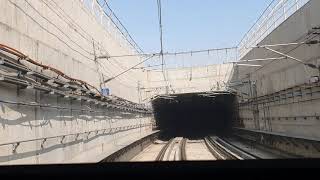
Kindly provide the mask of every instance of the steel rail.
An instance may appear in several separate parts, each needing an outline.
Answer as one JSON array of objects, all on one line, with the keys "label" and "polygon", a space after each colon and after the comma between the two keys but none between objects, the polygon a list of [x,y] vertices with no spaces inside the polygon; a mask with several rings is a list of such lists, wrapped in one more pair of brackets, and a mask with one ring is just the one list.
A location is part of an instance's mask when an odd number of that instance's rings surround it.
[{"label": "steel rail", "polygon": [[210,144],[215,150],[220,158],[217,159],[232,160],[242,160],[243,158],[236,154],[231,151],[224,146],[220,143],[218,142],[216,138],[209,137],[208,139],[207,139]]},{"label": "steel rail", "polygon": [[181,141],[180,150],[180,157],[181,159],[179,160],[183,161],[187,161],[187,157],[186,148],[187,141],[188,139],[187,138],[183,138]]},{"label": "steel rail", "polygon": [[228,149],[229,149],[236,153],[244,159],[261,159],[261,158],[248,152],[237,146],[233,144],[227,140],[223,138],[218,138],[218,141],[224,145],[228,147]]},{"label": "steel rail", "polygon": [[156,158],[156,161],[163,161],[165,155],[167,150],[170,146],[174,140],[174,138],[173,138],[169,140],[164,146],[161,150]]},{"label": "steel rail", "polygon": [[209,151],[216,159],[221,160],[225,160],[226,158],[212,146],[212,144],[207,136],[205,139],[204,137],[204,140],[205,144]]}]

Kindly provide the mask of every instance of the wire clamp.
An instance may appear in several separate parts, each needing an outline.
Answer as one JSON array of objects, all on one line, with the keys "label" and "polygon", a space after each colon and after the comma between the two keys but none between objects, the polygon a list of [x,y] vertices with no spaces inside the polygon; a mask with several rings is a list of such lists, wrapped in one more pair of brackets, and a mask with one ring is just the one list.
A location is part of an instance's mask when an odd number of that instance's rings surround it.
[{"label": "wire clamp", "polygon": [[76,134],[75,139],[75,141],[77,141],[80,134],[78,134],[80,133]]},{"label": "wire clamp", "polygon": [[307,41],[306,44],[309,45],[319,44],[320,42],[319,40],[309,40],[311,41]]},{"label": "wire clamp", "polygon": [[47,140],[48,139],[44,138],[41,143],[41,149],[44,149],[44,145]]},{"label": "wire clamp", "polygon": [[61,144],[65,143],[63,142],[66,136],[62,136],[60,142]]},{"label": "wire clamp", "polygon": [[18,143],[14,143],[12,149],[12,153],[15,154],[19,145],[20,145],[20,142],[16,142]]}]

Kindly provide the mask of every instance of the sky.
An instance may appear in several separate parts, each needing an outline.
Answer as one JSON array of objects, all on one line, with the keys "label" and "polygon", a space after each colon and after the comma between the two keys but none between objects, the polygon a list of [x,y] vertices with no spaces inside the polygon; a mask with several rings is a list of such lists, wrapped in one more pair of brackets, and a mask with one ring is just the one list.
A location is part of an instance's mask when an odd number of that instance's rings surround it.
[{"label": "sky", "polygon": [[[244,35],[254,23],[272,0],[162,0],[163,26],[164,52],[168,52],[195,50],[201,49],[220,48],[237,46]],[[160,41],[157,6],[157,0],[108,0],[110,6],[118,17],[141,48],[146,52],[160,52]]]}]

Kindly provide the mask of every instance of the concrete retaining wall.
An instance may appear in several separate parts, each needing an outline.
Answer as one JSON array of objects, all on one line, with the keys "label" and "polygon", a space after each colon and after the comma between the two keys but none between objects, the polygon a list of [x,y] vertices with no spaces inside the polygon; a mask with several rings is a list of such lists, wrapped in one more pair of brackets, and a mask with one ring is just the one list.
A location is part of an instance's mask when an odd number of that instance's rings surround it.
[{"label": "concrete retaining wall", "polygon": [[[127,113],[105,108],[86,102],[74,101],[28,89],[21,90],[16,86],[0,83],[0,99],[4,101],[21,102],[31,102],[69,108],[68,110],[17,105],[17,104],[0,103],[0,144],[37,139],[33,141],[16,144],[0,145],[0,164],[25,164],[93,162],[97,162],[117,150],[152,132],[151,121],[153,117],[140,114]],[[102,59],[94,62],[94,52],[98,55],[104,55],[108,53],[112,55],[127,54],[133,53],[130,48],[121,44],[115,33],[104,28],[82,2],[78,0],[54,0],[50,1],[44,0],[0,0],[0,43],[10,46],[24,53],[42,63],[57,68],[71,77],[83,80],[99,88],[101,80],[106,79],[115,75],[141,60],[135,57],[120,59]],[[111,94],[135,102],[139,102],[138,81],[143,79],[143,72],[138,70],[130,72],[106,85],[111,90]],[[51,73],[30,65],[25,64],[31,68],[51,76]],[[135,125],[135,129],[120,131],[119,127],[128,128]],[[92,111],[78,111],[74,109],[83,109]]]},{"label": "concrete retaining wall", "polygon": [[[15,48],[28,55],[29,57],[37,60],[44,64],[52,66],[75,78],[81,79],[100,88],[100,78],[107,79],[114,76],[130,67],[140,61],[138,57],[133,57],[117,59],[100,59],[96,64],[94,61],[94,53],[93,46],[95,46],[95,52],[97,56],[106,55],[108,52],[110,55],[133,54],[130,48],[120,44],[119,36],[112,31],[107,29],[99,23],[93,15],[80,0],[73,0],[69,1],[59,0],[50,1],[40,0],[5,0],[0,2],[1,11],[0,14],[0,42]],[[141,70],[131,71],[106,85],[111,91],[113,95],[119,96],[138,103],[138,81],[144,78]]]},{"label": "concrete retaining wall", "polygon": [[[241,83],[240,81],[245,82],[243,85],[233,86],[240,91],[249,94],[249,96],[244,96],[238,100],[244,102],[252,100],[255,103],[240,103],[240,116],[241,124],[246,128],[278,132],[294,136],[300,136],[308,138],[320,138],[320,134],[318,130],[320,128],[319,113],[319,104],[317,88],[319,83],[311,83],[315,76],[319,77],[319,71],[306,66],[291,59],[278,60],[265,62],[251,62],[251,64],[260,64],[264,66],[260,68],[250,68],[238,67],[235,72],[231,81]],[[320,37],[312,33],[316,31],[311,28],[320,26],[320,15],[318,8],[320,5],[320,1],[316,0],[311,0],[310,2],[284,22],[262,41],[258,45],[278,44],[282,43],[303,42],[312,39],[317,41]],[[272,47],[272,48],[304,61],[304,62],[319,65],[320,59],[320,47],[318,43],[317,45],[301,45]],[[242,59],[270,58],[282,56],[261,48],[257,49],[253,49]],[[251,98],[266,96],[274,93],[274,97],[281,93],[284,98],[279,104],[277,100],[265,101],[258,105],[254,105],[257,101]],[[308,87],[313,85],[311,93]],[[296,92],[303,95],[295,96]],[[289,93],[285,97],[284,93]]]},{"label": "concrete retaining wall", "polygon": [[[219,65],[213,65],[200,67],[169,69],[165,70],[166,78],[170,87],[170,93],[179,93],[202,92],[222,90],[225,90],[225,83],[229,80],[233,65],[231,64],[223,64]],[[146,97],[152,97],[158,94],[166,94],[166,86],[167,84],[164,78],[163,74],[161,70],[148,70],[147,73],[146,90],[145,88]]]}]

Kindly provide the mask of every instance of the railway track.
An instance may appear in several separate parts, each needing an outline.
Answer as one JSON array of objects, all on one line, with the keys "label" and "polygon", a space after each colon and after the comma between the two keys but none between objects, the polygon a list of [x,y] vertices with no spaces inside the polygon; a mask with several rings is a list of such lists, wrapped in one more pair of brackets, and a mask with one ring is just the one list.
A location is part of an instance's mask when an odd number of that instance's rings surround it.
[{"label": "railway track", "polygon": [[205,142],[210,152],[219,160],[235,160],[254,159],[260,159],[260,158],[249,153],[239,148],[223,139],[218,137],[206,137],[205,140]]},{"label": "railway track", "polygon": [[223,139],[218,137],[207,137],[203,139],[199,140],[190,140],[186,138],[181,137],[177,137],[169,140],[161,149],[156,157],[156,161],[177,161],[200,160],[232,160],[255,159],[259,158],[243,150]]},{"label": "railway track", "polygon": [[210,152],[219,160],[231,160],[242,159],[241,157],[235,154],[223,146],[215,139],[210,137],[206,137],[205,140],[205,142]]},{"label": "railway track", "polygon": [[156,161],[163,161],[165,156],[166,152],[174,140],[174,138],[173,138],[169,140],[160,151],[157,157],[156,156]]},{"label": "railway track", "polygon": [[241,157],[243,158],[241,159],[261,159],[261,158],[246,151],[231,143],[227,140],[222,138],[218,138],[218,141],[224,146],[240,156]]},{"label": "railway track", "polygon": [[177,138],[173,138],[168,141],[163,147],[160,151],[157,157],[156,156],[156,161],[176,161],[185,160],[187,159],[186,152],[186,146],[187,140],[186,138],[178,137]]},{"label": "railway track", "polygon": [[187,161],[187,156],[186,149],[187,139],[185,138],[183,138],[181,142],[180,149],[181,156],[180,154],[180,156],[182,161]]}]

